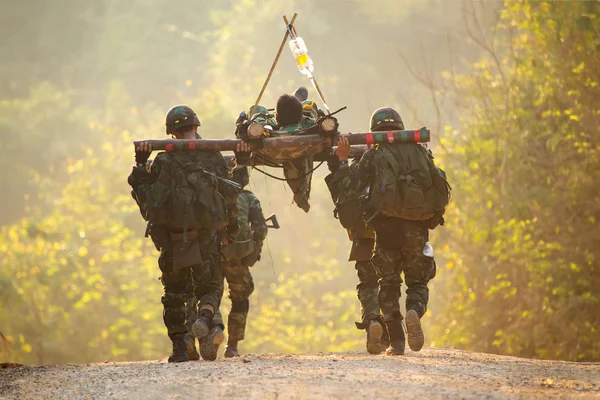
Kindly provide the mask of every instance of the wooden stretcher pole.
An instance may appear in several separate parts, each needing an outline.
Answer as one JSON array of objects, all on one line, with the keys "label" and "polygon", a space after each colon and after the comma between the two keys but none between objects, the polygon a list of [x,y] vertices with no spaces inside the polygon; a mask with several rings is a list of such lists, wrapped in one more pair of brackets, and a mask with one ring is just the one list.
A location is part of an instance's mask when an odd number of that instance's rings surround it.
[{"label": "wooden stretcher pole", "polygon": [[[278,51],[276,56],[273,62],[267,77],[263,85],[256,101],[253,107],[249,111],[249,119],[254,113],[254,111],[258,105],[271,78],[273,72],[277,64],[284,47],[287,41],[289,34],[286,28],[285,34]],[[293,25],[297,16],[297,13],[294,13],[291,22],[288,24],[287,16],[283,16],[284,22],[285,20],[286,25]]]}]

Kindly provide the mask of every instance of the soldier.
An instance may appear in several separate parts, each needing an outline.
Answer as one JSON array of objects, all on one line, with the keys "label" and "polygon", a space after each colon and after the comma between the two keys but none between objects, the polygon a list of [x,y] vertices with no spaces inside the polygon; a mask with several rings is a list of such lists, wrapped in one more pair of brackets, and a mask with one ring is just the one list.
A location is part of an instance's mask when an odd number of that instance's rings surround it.
[{"label": "soldier", "polygon": [[[224,334],[213,329],[213,316],[219,306],[223,290],[223,278],[219,263],[219,237],[225,227],[229,234],[238,233],[236,204],[238,191],[227,179],[231,175],[222,154],[213,152],[162,152],[157,155],[148,171],[145,165],[152,151],[151,145],[145,141],[136,147],[136,164],[128,180],[133,189],[132,195],[140,208],[141,214],[148,223],[148,232],[160,253],[158,264],[162,273],[161,280],[165,290],[162,300],[164,308],[163,319],[174,348],[168,362],[181,362],[189,360],[185,339],[185,290],[190,276],[193,281],[194,294],[198,302],[198,318],[191,327],[200,342],[200,350],[203,355],[203,346],[212,352],[213,346],[224,341]],[[200,122],[196,114],[189,106],[181,105],[172,108],[166,115],[166,133],[178,139],[199,139],[197,132]],[[249,150],[248,145],[239,145],[238,150],[241,154]],[[202,193],[201,198],[197,198],[196,193]]]},{"label": "soldier", "polygon": [[[389,355],[404,355],[405,339],[399,303],[402,271],[407,284],[406,315],[406,325],[409,345],[412,351],[419,351],[425,343],[420,321],[427,309],[429,294],[427,284],[437,274],[432,250],[429,244],[428,231],[443,223],[443,214],[448,203],[450,188],[442,171],[434,166],[432,154],[416,143],[381,144],[367,151],[352,171],[348,166],[348,156],[350,148],[347,137],[339,138],[337,153],[340,167],[334,178],[341,187],[340,202],[357,199],[365,188],[369,187],[368,210],[365,214],[365,222],[375,230],[375,249],[372,261],[379,278],[379,302],[385,323],[389,332],[390,346],[385,353]],[[398,112],[391,108],[380,108],[373,113],[371,120],[371,131],[403,130],[404,126]]]},{"label": "soldier", "polygon": [[[238,221],[240,228],[238,234],[232,237],[222,250],[222,261],[221,266],[229,287],[229,297],[232,303],[227,323],[228,341],[224,356],[228,358],[239,356],[238,342],[244,340],[247,319],[249,308],[249,296],[254,292],[254,284],[250,269],[260,258],[262,247],[267,234],[267,227],[260,203],[256,196],[248,190],[242,190],[238,197],[237,203],[238,207]],[[244,188],[249,182],[247,167],[234,169],[233,179]]]},{"label": "soldier", "polygon": [[[254,109],[250,119],[264,126],[269,126],[274,129],[293,135],[316,125],[316,120],[309,116],[303,114],[303,106],[297,96],[285,94],[279,97],[276,106],[276,112],[275,116],[269,113],[267,109],[263,106],[258,106]],[[295,158],[282,163],[285,177],[288,184],[294,194],[294,202],[307,213],[310,208],[309,202],[313,163],[312,162],[312,156],[304,156]],[[237,122],[238,128],[242,125],[246,117],[245,112],[240,114]]]},{"label": "soldier", "polygon": [[[327,162],[331,173],[324,179],[330,191],[333,201],[336,206],[334,212],[342,224],[349,227],[347,231],[352,244],[349,261],[355,261],[355,267],[359,281],[357,288],[357,294],[361,307],[361,322],[356,322],[356,328],[367,331],[366,349],[371,354],[379,354],[386,349],[389,344],[389,340],[380,311],[378,296],[378,279],[371,260],[373,250],[375,242],[373,229],[365,228],[360,205],[361,201],[342,203],[338,202],[340,189],[333,180],[335,174],[339,168],[339,162],[336,156]],[[358,160],[355,160],[350,167],[351,171],[356,168]]]}]

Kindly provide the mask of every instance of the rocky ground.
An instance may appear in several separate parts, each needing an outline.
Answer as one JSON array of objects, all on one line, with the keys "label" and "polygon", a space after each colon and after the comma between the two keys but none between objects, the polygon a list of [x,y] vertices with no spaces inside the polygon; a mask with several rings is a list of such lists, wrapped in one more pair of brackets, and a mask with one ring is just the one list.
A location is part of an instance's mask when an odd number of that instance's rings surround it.
[{"label": "rocky ground", "polygon": [[275,354],[247,355],[237,359],[169,364],[164,360],[155,361],[74,365],[56,365],[27,367],[11,365],[0,370],[0,399],[204,399],[220,398],[281,399],[366,399],[370,398],[435,399],[448,398],[457,399],[558,398],[588,398],[600,399],[600,363],[576,363],[533,360],[453,350],[426,349],[418,353],[409,352],[403,357],[370,356],[362,352],[340,353],[322,353],[314,355],[279,355]]}]

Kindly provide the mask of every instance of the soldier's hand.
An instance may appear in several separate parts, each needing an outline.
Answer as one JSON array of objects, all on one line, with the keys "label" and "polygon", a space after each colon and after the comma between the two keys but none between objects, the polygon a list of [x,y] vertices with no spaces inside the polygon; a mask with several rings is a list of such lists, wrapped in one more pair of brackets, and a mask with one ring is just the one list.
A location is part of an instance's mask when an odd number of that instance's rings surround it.
[{"label": "soldier's hand", "polygon": [[251,152],[251,147],[249,143],[242,141],[236,145],[236,149],[235,152],[238,153],[247,153]]},{"label": "soldier's hand", "polygon": [[246,119],[247,121],[248,117],[245,111],[241,111],[236,121],[236,126],[242,124]]},{"label": "soldier's hand", "polygon": [[135,158],[136,164],[141,165],[145,164],[150,156],[150,155],[152,151],[152,146],[150,142],[144,141],[137,145],[135,151]]},{"label": "soldier's hand", "polygon": [[350,145],[348,140],[347,135],[340,135],[338,139],[338,141],[336,153],[339,161],[346,160],[347,162],[350,151]]},{"label": "soldier's hand", "polygon": [[236,145],[235,156],[236,161],[237,165],[248,165],[250,158],[251,152],[251,148],[249,143],[242,141]]}]

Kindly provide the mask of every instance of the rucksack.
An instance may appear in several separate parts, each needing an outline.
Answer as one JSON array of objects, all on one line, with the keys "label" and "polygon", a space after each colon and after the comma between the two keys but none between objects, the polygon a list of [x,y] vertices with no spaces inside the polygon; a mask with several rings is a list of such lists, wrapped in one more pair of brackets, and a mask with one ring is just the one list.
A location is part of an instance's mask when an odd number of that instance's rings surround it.
[{"label": "rucksack", "polygon": [[439,224],[450,198],[450,192],[451,188],[446,179],[445,173],[434,165],[432,156],[423,146],[412,144],[381,145],[376,149],[377,153],[375,160],[375,176],[371,186],[370,197],[370,205],[385,216],[410,220],[430,221],[429,225],[431,229]]},{"label": "rucksack", "polygon": [[188,230],[220,229],[227,225],[227,219],[224,201],[219,192],[219,183],[217,178],[209,173],[199,158],[192,154],[162,153],[165,158],[157,180],[150,188],[148,196],[148,221],[153,224],[163,225],[173,230],[183,230],[185,236]]},{"label": "rucksack", "polygon": [[246,195],[247,191],[242,191],[238,197],[237,203],[238,211],[238,223],[240,228],[238,233],[234,237],[229,239],[229,243],[221,249],[221,254],[226,260],[239,259],[251,254],[254,252],[254,245],[253,234],[249,224],[250,199]]}]

